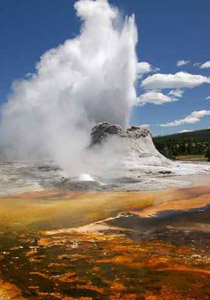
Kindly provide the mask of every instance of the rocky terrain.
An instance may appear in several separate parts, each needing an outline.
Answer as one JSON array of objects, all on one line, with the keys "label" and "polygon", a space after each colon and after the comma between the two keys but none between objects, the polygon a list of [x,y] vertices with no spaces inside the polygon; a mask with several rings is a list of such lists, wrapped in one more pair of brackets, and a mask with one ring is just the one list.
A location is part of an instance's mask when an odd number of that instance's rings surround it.
[{"label": "rocky terrain", "polygon": [[98,124],[94,126],[92,130],[91,135],[92,140],[91,145],[98,144],[102,143],[109,135],[116,135],[119,137],[126,138],[139,139],[140,137],[144,137],[151,136],[151,133],[149,129],[142,127],[136,126],[132,126],[124,130],[121,126],[117,125],[110,124],[109,122],[104,122]]}]

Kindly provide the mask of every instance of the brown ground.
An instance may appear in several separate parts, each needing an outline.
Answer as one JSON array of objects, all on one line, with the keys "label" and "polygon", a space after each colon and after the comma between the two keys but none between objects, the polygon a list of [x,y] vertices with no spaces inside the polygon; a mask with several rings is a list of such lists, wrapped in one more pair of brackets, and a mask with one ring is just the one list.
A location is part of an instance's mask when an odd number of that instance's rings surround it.
[{"label": "brown ground", "polygon": [[[11,197],[0,198],[0,299],[16,299],[115,300],[210,300],[210,214],[208,208],[210,204],[210,186],[200,187],[156,192],[136,193],[74,194],[67,192],[41,192]],[[121,213],[128,211],[132,213],[125,215]],[[167,211],[166,215],[161,215]]]},{"label": "brown ground", "polygon": [[208,159],[209,158],[205,157],[205,155],[178,155],[180,156],[176,156],[176,160],[185,161],[190,161],[194,162],[199,161],[197,162],[201,161],[205,161],[204,162],[208,161]]}]

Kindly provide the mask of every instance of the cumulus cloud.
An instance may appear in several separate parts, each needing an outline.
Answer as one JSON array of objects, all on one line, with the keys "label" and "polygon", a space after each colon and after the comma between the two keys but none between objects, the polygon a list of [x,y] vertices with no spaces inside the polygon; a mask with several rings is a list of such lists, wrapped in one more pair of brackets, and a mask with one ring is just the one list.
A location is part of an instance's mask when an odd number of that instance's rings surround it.
[{"label": "cumulus cloud", "polygon": [[177,60],[177,65],[178,67],[186,65],[190,63],[190,61],[183,60],[179,60],[178,62]]},{"label": "cumulus cloud", "polygon": [[153,103],[151,104],[161,105],[170,102],[178,100],[174,98],[169,96],[170,95],[165,95],[162,93],[158,91],[150,91],[141,95],[137,98],[136,103],[138,105],[145,105],[147,103]]},{"label": "cumulus cloud", "polygon": [[199,68],[203,69],[210,68],[210,61],[207,61],[199,66],[201,67]]},{"label": "cumulus cloud", "polygon": [[150,64],[147,62],[139,62],[137,65],[137,70],[138,74],[143,74],[148,73],[152,71],[152,67],[151,64]]},{"label": "cumulus cloud", "polygon": [[181,98],[183,95],[184,91],[180,89],[174,89],[176,90],[171,90],[168,94],[168,95],[178,97],[176,98]]},{"label": "cumulus cloud", "polygon": [[138,78],[142,78],[143,75],[149,73],[154,72],[152,73],[157,72],[161,69],[152,66],[152,65],[147,62],[140,62],[137,64],[137,68]]},{"label": "cumulus cloud", "polygon": [[160,74],[160,73],[152,75],[143,80],[141,86],[146,89],[168,89],[173,88],[171,89],[189,88],[193,88],[198,86],[204,83],[210,83],[210,78],[200,75],[195,75],[185,72],[178,72],[174,74]]},{"label": "cumulus cloud", "polygon": [[172,122],[170,122],[163,124],[159,125],[162,127],[166,127],[179,126],[186,124],[193,124],[197,123],[205,116],[209,116],[210,114],[210,110],[202,110],[200,111],[194,111],[189,115],[182,119],[176,120]]},{"label": "cumulus cloud", "polygon": [[210,100],[210,96],[209,96],[205,98],[208,100]]},{"label": "cumulus cloud", "polygon": [[135,85],[137,74],[137,61],[135,49],[137,41],[137,30],[135,25],[134,16],[127,18],[122,22],[118,11],[105,0],[81,0],[75,3],[76,14],[82,21],[81,31],[79,35],[54,49],[46,51],[36,66],[37,72],[14,84],[12,94],[8,101],[3,107],[1,113],[1,141],[7,149],[6,153],[9,158],[40,158],[44,157],[55,160],[60,166],[68,169],[70,173],[84,171],[83,164],[85,160],[84,152],[90,141],[90,130],[94,123],[101,121],[107,121],[125,126],[128,122],[131,108],[134,104],[136,98]]}]

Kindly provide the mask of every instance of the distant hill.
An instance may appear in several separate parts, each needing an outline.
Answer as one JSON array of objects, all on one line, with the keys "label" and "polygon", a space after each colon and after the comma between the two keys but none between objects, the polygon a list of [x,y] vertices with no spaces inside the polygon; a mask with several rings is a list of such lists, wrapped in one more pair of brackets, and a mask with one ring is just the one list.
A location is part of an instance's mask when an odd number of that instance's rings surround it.
[{"label": "distant hill", "polygon": [[169,158],[175,159],[179,159],[180,156],[195,155],[206,157],[210,161],[210,129],[204,129],[195,131],[180,133],[170,135],[162,136],[158,136],[153,138],[154,143],[159,152],[161,152],[165,156]]},{"label": "distant hill", "polygon": [[153,138],[154,142],[162,141],[170,139],[177,140],[194,140],[198,141],[209,142],[210,144],[210,129],[204,129],[202,130],[193,131],[187,132],[179,133],[168,135],[162,136],[158,136]]}]

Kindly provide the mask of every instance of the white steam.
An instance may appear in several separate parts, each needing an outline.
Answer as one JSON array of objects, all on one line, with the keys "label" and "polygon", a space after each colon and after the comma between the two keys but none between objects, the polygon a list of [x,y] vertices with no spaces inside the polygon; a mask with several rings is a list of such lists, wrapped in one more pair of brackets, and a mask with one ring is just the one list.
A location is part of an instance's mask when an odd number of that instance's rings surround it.
[{"label": "white steam", "polygon": [[1,140],[5,147],[8,158],[39,158],[46,157],[54,160],[62,167],[74,173],[82,173],[85,159],[84,150],[90,143],[90,130],[94,123],[101,121],[107,121],[125,126],[128,121],[131,108],[134,104],[136,99],[135,84],[137,76],[137,60],[135,50],[137,39],[137,32],[134,20],[134,16],[127,18],[122,22],[118,10],[110,5],[106,0],[80,0],[74,4],[77,15],[82,21],[81,33],[75,38],[68,40],[62,45],[45,53],[36,66],[37,71],[28,78],[17,82],[13,86],[12,94],[7,102],[3,107],[1,113]]}]

